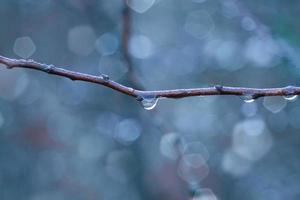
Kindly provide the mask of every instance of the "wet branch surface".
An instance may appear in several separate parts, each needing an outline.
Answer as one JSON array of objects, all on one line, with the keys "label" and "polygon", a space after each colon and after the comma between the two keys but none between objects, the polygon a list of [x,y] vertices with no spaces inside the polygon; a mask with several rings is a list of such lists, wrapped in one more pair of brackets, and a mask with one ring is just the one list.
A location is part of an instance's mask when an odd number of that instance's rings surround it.
[{"label": "wet branch surface", "polygon": [[114,90],[122,93],[136,98],[140,97],[173,98],[181,98],[195,96],[223,95],[229,95],[244,96],[250,99],[256,99],[260,97],[269,96],[285,96],[300,95],[300,87],[290,86],[279,88],[257,88],[235,87],[230,87],[219,85],[215,85],[211,87],[199,88],[178,89],[168,90],[159,90],[149,91],[139,90],[129,87],[123,85],[112,80],[106,75],[102,74],[98,75],[92,75],[68,70],[52,65],[37,62],[33,60],[29,59],[28,60],[22,59],[13,59],[5,57],[0,55],[0,63],[4,65],[9,69],[16,68],[24,68],[36,70],[44,72],[50,74],[68,78],[74,81],[81,81],[93,83],[105,86]]}]

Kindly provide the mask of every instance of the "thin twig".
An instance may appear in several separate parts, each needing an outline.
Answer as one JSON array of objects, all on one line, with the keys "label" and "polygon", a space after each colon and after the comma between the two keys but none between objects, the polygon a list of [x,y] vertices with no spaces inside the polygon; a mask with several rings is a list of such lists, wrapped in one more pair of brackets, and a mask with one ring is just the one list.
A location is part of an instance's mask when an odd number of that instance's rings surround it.
[{"label": "thin twig", "polygon": [[200,88],[179,89],[167,90],[144,91],[131,88],[111,80],[107,76],[99,75],[100,76],[86,74],[69,70],[68,70],[50,65],[37,62],[30,59],[29,60],[19,59],[11,59],[0,55],[0,63],[6,65],[8,69],[15,68],[26,68],[45,72],[46,73],[68,78],[75,81],[76,80],[87,82],[95,83],[112,89],[132,97],[154,97],[179,98],[195,96],[223,95],[250,96],[254,99],[261,97],[268,96],[281,96],[300,95],[300,87],[290,86],[279,88],[257,88],[235,87],[229,87],[218,85],[212,87]]}]

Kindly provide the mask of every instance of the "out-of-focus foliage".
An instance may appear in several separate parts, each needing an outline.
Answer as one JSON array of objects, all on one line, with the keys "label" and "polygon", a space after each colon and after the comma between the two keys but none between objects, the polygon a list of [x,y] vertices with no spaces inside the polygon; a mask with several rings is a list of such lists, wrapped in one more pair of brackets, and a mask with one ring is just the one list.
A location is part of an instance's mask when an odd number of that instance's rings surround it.
[{"label": "out-of-focus foliage", "polygon": [[[237,97],[199,97],[176,100],[160,100],[154,110],[146,111],[134,99],[100,86],[72,81],[33,71],[19,69],[7,70],[0,65],[0,199],[28,199],[32,200],[67,199],[144,200],[191,199],[195,200],[236,199],[300,199],[300,162],[299,157],[300,103],[294,98],[273,97],[263,98],[248,104]],[[105,73],[112,79],[127,85],[132,85],[129,79],[128,69],[121,50],[122,13],[124,6],[129,6],[132,16],[132,29],[128,49],[133,62],[133,69],[142,85],[149,90],[208,86],[218,84],[233,86],[264,87],[275,87],[300,84],[300,42],[298,21],[300,1],[174,0],[128,0],[127,5],[121,0],[39,0],[2,0],[0,4],[0,54],[10,57],[30,58],[77,71],[93,74]]]}]

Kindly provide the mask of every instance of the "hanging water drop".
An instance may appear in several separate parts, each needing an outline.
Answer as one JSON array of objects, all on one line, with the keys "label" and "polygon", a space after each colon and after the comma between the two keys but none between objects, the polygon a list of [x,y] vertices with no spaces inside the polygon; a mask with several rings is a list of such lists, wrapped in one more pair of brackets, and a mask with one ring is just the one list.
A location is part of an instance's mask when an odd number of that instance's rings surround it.
[{"label": "hanging water drop", "polygon": [[252,98],[250,99],[244,99],[244,102],[247,103],[251,103],[255,101],[256,100]]},{"label": "hanging water drop", "polygon": [[296,95],[285,95],[284,98],[285,99],[289,101],[293,101],[293,100],[297,99],[298,96]]},{"label": "hanging water drop", "polygon": [[141,96],[137,97],[137,100],[141,102],[141,104],[145,110],[150,110],[154,109],[157,104],[158,100],[159,99],[155,96],[151,96],[153,95],[149,96]]},{"label": "hanging water drop", "polygon": [[141,101],[142,105],[144,108],[144,109],[149,110],[150,110],[154,109],[157,104],[158,100],[159,99],[155,97],[153,98],[145,98]]},{"label": "hanging water drop", "polygon": [[255,101],[255,95],[251,94],[245,94],[240,97],[245,103],[251,103]]},{"label": "hanging water drop", "polygon": [[285,92],[284,99],[285,99],[289,101],[291,101],[295,100],[298,96],[294,94],[294,91],[293,86],[287,86],[285,89],[284,94]]}]

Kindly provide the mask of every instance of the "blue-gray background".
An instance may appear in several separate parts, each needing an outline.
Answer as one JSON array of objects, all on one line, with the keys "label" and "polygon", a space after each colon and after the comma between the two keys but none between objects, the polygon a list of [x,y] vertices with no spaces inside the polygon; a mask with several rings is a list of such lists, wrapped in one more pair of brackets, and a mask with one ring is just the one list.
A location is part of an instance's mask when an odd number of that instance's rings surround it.
[{"label": "blue-gray background", "polygon": [[[6,70],[4,66],[0,66],[0,199],[19,199],[42,200],[58,199],[151,200],[180,200],[184,199],[199,200],[231,200],[300,199],[300,161],[299,156],[300,102],[294,98],[273,97],[263,98],[251,103],[245,103],[238,97],[197,97],[174,100],[161,99],[153,110],[147,111],[134,99],[98,85],[72,81],[34,71],[20,69]],[[93,74],[105,73],[112,79],[129,86],[133,85],[129,78],[134,73],[138,83],[148,90],[199,87],[211,86],[217,84],[232,86],[265,87],[280,87],[299,84],[300,68],[300,28],[299,24],[300,2],[295,0],[290,1],[184,0],[129,0],[126,5],[123,0],[1,0],[0,5],[0,54],[8,57],[33,59],[77,71]],[[121,50],[122,12],[125,6],[129,6],[131,17],[131,30],[128,49],[134,72],[128,72],[128,67]]]}]

